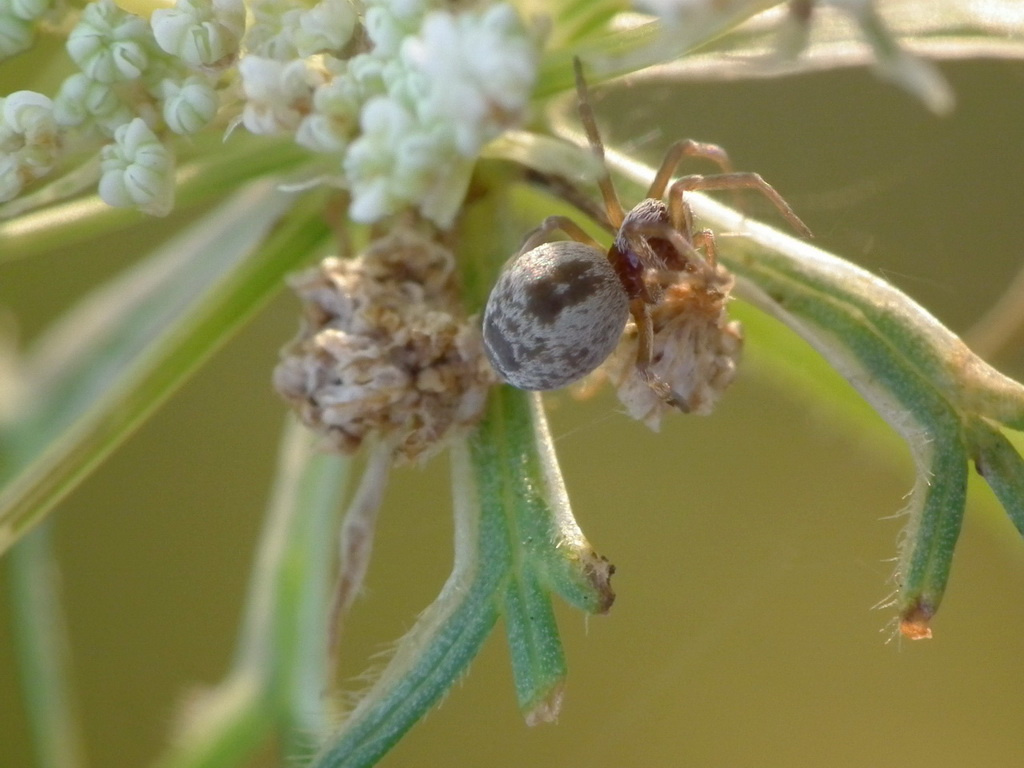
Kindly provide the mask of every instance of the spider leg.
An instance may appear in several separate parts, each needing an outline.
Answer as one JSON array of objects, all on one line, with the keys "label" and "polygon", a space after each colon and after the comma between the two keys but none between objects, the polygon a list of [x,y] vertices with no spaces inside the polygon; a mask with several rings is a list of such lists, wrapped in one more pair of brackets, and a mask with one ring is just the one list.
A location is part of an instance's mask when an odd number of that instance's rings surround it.
[{"label": "spider leg", "polygon": [[552,232],[561,231],[567,235],[573,240],[586,244],[598,250],[603,250],[602,246],[577,224],[571,219],[564,216],[557,215],[547,217],[538,228],[532,231],[524,241],[516,256],[521,255],[548,241]]},{"label": "spider leg", "polygon": [[619,228],[625,218],[625,212],[612,183],[605,160],[604,148],[590,102],[587,86],[583,75],[582,64],[579,58],[574,57],[574,69],[578,100],[578,110],[591,150],[601,163],[603,173],[598,179],[598,184],[605,206],[609,220],[615,228]]},{"label": "spider leg", "polygon": [[649,304],[640,298],[635,298],[630,303],[630,312],[638,330],[635,370],[642,381],[658,396],[668,404],[684,412],[688,412],[689,408],[683,400],[672,390],[670,386],[651,369],[653,346],[653,324],[649,309]]},{"label": "spider leg", "polygon": [[528,181],[543,188],[548,192],[566,202],[581,212],[606,231],[613,235],[617,232],[618,227],[613,227],[609,221],[607,212],[602,202],[594,200],[592,195],[584,192],[567,179],[556,174],[552,174],[533,169],[526,169],[525,174]]},{"label": "spider leg", "polygon": [[684,206],[683,196],[686,191],[707,190],[734,190],[749,189],[759,192],[769,200],[798,233],[806,237],[812,237],[810,230],[794,212],[778,192],[757,173],[749,172],[737,172],[709,176],[691,175],[679,178],[669,187],[670,211],[673,205]]},{"label": "spider leg", "polygon": [[647,198],[661,199],[664,195],[673,174],[684,157],[692,157],[710,160],[718,165],[724,174],[730,174],[734,170],[730,159],[724,149],[717,145],[699,142],[689,139],[685,139],[674,142],[668,150],[650,186],[647,194]]}]

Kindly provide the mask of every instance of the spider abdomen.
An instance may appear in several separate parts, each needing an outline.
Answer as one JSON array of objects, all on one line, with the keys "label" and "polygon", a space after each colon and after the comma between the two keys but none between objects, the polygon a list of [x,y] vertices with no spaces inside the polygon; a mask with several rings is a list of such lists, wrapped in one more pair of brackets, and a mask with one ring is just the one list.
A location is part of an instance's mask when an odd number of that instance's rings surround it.
[{"label": "spider abdomen", "polygon": [[629,314],[628,298],[619,278],[604,254],[591,246],[573,241],[561,241],[541,245],[519,256],[506,265],[491,292],[484,312],[483,333],[486,352],[494,368],[510,384],[525,390],[548,390],[560,388],[578,380],[598,367],[616,347]]}]

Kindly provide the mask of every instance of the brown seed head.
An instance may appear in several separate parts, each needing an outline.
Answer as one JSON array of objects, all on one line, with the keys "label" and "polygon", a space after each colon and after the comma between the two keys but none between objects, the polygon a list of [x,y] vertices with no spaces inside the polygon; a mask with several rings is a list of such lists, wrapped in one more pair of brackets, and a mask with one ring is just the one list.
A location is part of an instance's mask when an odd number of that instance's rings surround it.
[{"label": "brown seed head", "polygon": [[367,436],[375,434],[394,443],[396,461],[425,460],[442,448],[452,431],[474,425],[482,413],[488,388],[494,381],[476,325],[463,318],[458,301],[452,252],[422,235],[407,230],[396,232],[372,243],[362,255],[352,259],[326,258],[320,265],[293,277],[290,282],[304,304],[301,333],[284,348],[273,378],[276,389],[295,408],[303,422],[324,435],[330,448],[347,453],[355,452]]},{"label": "brown seed head", "polygon": [[[742,346],[742,331],[739,323],[728,319],[726,307],[734,279],[723,267],[709,265],[695,273],[678,273],[678,280],[667,287],[660,302],[652,307],[653,342],[651,371],[667,384],[688,412],[701,415],[710,414],[722,393],[734,379]],[[635,363],[637,352],[637,328],[630,321],[620,344],[599,372],[616,386],[618,396],[630,415],[657,431],[662,416],[674,409],[637,374]]]}]

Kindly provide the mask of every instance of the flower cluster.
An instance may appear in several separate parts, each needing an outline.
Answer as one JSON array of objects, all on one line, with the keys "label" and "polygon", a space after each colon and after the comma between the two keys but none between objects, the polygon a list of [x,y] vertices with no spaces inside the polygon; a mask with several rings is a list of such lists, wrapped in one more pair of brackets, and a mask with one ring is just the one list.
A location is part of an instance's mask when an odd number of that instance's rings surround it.
[{"label": "flower cluster", "polygon": [[394,458],[407,461],[425,460],[444,447],[451,430],[474,425],[482,413],[488,389],[495,379],[485,359],[479,329],[462,315],[457,298],[454,257],[448,249],[415,232],[403,228],[371,244],[361,256],[351,259],[329,258],[290,281],[304,304],[304,323],[298,337],[284,349],[274,376],[275,387],[307,424],[325,436],[331,449],[353,453],[369,435],[379,436],[393,446]]},{"label": "flower cluster", "polygon": [[[51,98],[25,91],[9,96],[15,106],[0,116],[0,202],[12,199],[28,184],[60,166],[61,153],[75,157],[68,149],[100,151],[102,170],[98,192],[107,203],[164,215],[173,205],[176,135],[195,134],[210,126],[241,127],[256,135],[286,135],[326,161],[322,177],[351,191],[351,218],[369,224],[406,208],[415,208],[441,226],[450,225],[463,198],[472,166],[482,146],[521,119],[535,81],[538,55],[536,42],[511,5],[409,0],[177,0],[172,7],[153,7],[157,0],[131,0],[131,8],[146,7],[150,17],[127,11],[129,0],[94,0],[86,5],[68,35],[66,50],[77,69]],[[0,57],[29,47],[36,21],[49,10],[49,0],[0,0]],[[27,130],[22,105],[32,103],[35,125]],[[41,130],[42,111],[51,127]]]}]

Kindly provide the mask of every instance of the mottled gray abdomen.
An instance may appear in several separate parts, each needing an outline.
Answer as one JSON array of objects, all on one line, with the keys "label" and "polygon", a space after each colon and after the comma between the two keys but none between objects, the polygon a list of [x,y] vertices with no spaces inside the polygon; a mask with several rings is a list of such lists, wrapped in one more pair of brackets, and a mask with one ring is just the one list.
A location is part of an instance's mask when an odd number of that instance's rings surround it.
[{"label": "mottled gray abdomen", "polygon": [[628,299],[619,279],[605,255],[599,250],[575,241],[561,241],[541,245],[515,259],[504,268],[490,294],[483,318],[483,335],[487,354],[494,368],[510,384],[525,390],[547,390],[560,388],[580,379],[600,365],[616,346],[628,317]]}]

